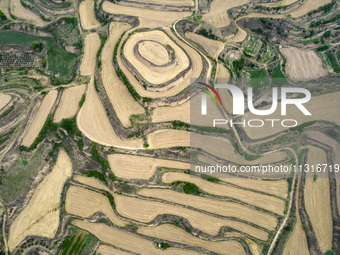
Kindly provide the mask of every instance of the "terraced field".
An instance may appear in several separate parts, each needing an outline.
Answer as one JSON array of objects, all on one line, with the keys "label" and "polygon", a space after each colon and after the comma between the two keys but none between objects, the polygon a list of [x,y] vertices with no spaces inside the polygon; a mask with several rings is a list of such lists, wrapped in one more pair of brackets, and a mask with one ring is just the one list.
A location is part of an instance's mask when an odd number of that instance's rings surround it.
[{"label": "terraced field", "polygon": [[[0,6],[0,254],[78,254],[82,255],[107,254],[243,254],[340,254],[340,224],[339,211],[340,184],[336,167],[340,158],[338,54],[338,2],[329,0],[316,1],[308,0],[255,1],[251,0],[140,0],[108,1],[80,0],[3,0]],[[255,115],[249,111],[250,104],[244,104],[245,114],[234,114],[237,96],[233,90],[216,89],[216,84],[234,84],[244,92],[245,100],[252,99],[255,109],[268,109],[272,103],[272,87],[304,87],[312,93],[311,101],[303,104],[312,115],[303,115],[293,104],[288,104],[286,116],[281,113],[281,93],[276,111],[270,115]],[[307,165],[329,164],[336,170],[323,173],[308,171],[300,174],[294,165],[308,170]],[[290,128],[280,124],[282,118],[297,120],[299,126]],[[252,127],[249,122],[266,121],[263,127]],[[264,172],[270,169],[289,168],[286,172]],[[289,93],[288,99],[301,97],[296,93]],[[252,87],[253,95],[246,94],[248,87]],[[268,120],[274,120],[274,128]]]}]

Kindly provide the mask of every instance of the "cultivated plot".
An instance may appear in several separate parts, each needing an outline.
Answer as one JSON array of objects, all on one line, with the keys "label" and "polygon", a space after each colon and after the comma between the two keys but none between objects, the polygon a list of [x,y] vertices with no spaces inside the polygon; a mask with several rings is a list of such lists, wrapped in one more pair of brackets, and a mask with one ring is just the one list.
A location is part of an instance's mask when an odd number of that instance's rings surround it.
[{"label": "cultivated plot", "polygon": [[27,132],[24,137],[22,143],[23,146],[30,147],[37,137],[45,122],[57,98],[58,94],[57,90],[52,90],[45,96],[40,106],[38,111],[31,122]]},{"label": "cultivated plot", "polygon": [[54,122],[58,123],[62,121],[62,119],[67,119],[71,118],[75,116],[79,109],[79,103],[86,90],[86,85],[79,85],[81,86],[77,86],[69,88],[64,90],[59,104],[54,116]]},{"label": "cultivated plot", "polygon": [[49,173],[39,185],[28,203],[15,219],[11,225],[9,231],[8,245],[11,251],[27,236],[39,236],[49,238],[53,238],[58,230],[60,213],[61,194],[65,183],[72,175],[73,169],[71,160],[64,150],[60,150],[57,161],[51,173]]}]

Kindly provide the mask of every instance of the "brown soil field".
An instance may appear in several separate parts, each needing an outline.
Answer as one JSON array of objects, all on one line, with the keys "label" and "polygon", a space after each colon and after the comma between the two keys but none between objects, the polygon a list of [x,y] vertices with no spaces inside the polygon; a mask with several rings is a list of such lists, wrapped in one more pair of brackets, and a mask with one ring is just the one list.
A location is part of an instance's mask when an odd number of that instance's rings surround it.
[{"label": "brown soil field", "polygon": [[114,174],[118,177],[126,179],[149,179],[154,173],[158,167],[162,167],[180,169],[190,169],[190,164],[182,162],[169,160],[159,159],[150,157],[140,156],[121,154],[113,154],[108,156],[109,163]]},{"label": "brown soil field", "polygon": [[236,152],[234,147],[229,140],[224,138],[220,138],[215,136],[203,135],[195,133],[191,133],[190,136],[191,141],[190,146],[194,148],[200,148],[205,151],[216,157],[227,160],[233,163],[238,164],[254,165],[259,164],[272,164],[277,162],[281,162],[287,159],[287,154],[282,151],[264,155],[264,156],[259,158],[252,161],[249,161]]},{"label": "brown soil field", "polygon": [[106,186],[100,181],[97,179],[92,177],[88,177],[81,175],[76,175],[72,178],[76,181],[79,182],[88,186],[90,186],[100,190],[109,191],[110,193],[110,189]]},{"label": "brown soil field", "polygon": [[[123,49],[126,58],[145,80],[153,84],[161,84],[165,83],[174,78],[189,67],[189,60],[187,56],[183,50],[177,45],[163,32],[159,30],[152,30],[133,34],[127,41]],[[143,41],[150,42],[156,42],[162,45],[167,54],[166,48],[164,48],[167,44],[174,51],[174,55],[176,59],[176,64],[168,71],[166,67],[161,73],[159,70],[154,70],[138,59],[135,52],[135,47],[138,43]]]},{"label": "brown soil field", "polygon": [[110,23],[110,33],[108,38],[103,48],[101,56],[102,64],[102,78],[103,84],[112,105],[121,123],[124,127],[128,127],[131,125],[130,118],[131,114],[140,114],[144,113],[144,109],[132,96],[128,90],[126,86],[118,77],[116,73],[112,63],[114,48],[122,33],[132,27],[126,23],[114,22]]},{"label": "brown soil field", "polygon": [[326,70],[323,68],[323,64],[321,59],[314,51],[310,50],[302,50],[295,48],[292,47],[288,48],[282,48],[281,51],[287,60],[286,67],[286,71],[289,78],[299,80],[307,80],[316,79],[324,76],[328,74]]},{"label": "brown soil field", "polygon": [[[175,203],[181,204],[219,215],[227,217],[232,217],[247,221],[259,226],[260,226],[269,230],[274,230],[278,223],[277,219],[269,214],[261,212],[243,205],[233,202],[220,201],[212,199],[202,197],[198,196],[185,194],[171,190],[161,189],[143,189],[138,192],[138,194],[147,197],[156,198]],[[253,192],[252,199],[258,199],[255,197],[261,194],[254,194]],[[191,179],[196,179],[200,180],[202,179],[191,177]],[[243,191],[238,188],[238,192],[240,193]],[[272,201],[267,201],[268,204],[272,204]],[[191,183],[195,183],[193,180]]]},{"label": "brown soil field", "polygon": [[97,21],[94,10],[94,4],[95,4],[94,0],[84,0],[80,3],[79,8],[79,13],[82,27],[84,28],[82,29],[88,30],[100,27],[101,26],[99,22]]},{"label": "brown soil field", "polygon": [[31,124],[30,125],[27,132],[24,137],[22,143],[23,146],[30,147],[38,135],[46,120],[55,102],[58,95],[58,94],[57,90],[52,90],[45,96],[41,104],[37,113],[34,117]]},{"label": "brown soil field", "polygon": [[66,119],[71,118],[75,116],[79,109],[79,102],[84,94],[86,89],[86,85],[79,85],[81,86],[77,86],[66,89],[63,93],[59,104],[54,116],[54,122],[58,122],[57,123],[62,121],[62,119]]},{"label": "brown soil field", "polygon": [[140,21],[140,26],[153,27],[166,27],[171,25],[176,20],[181,18],[190,16],[193,13],[189,12],[174,12],[162,11],[140,8],[131,7],[120,5],[114,4],[106,0],[103,4],[103,11],[114,14],[120,14],[130,16],[137,16]]},{"label": "brown soil field", "polygon": [[88,75],[94,75],[94,73],[96,62],[96,55],[100,46],[101,42],[101,41],[98,34],[96,33],[91,33],[87,35],[86,35],[84,43],[85,44],[84,49],[84,54],[81,65],[80,66],[80,73],[85,76]]},{"label": "brown soil field", "polygon": [[274,2],[264,3],[260,3],[260,5],[272,8],[278,7],[291,5],[292,4],[300,0],[281,0],[283,1]]},{"label": "brown soil field", "polygon": [[[306,177],[304,193],[305,203],[306,210],[308,214],[321,251],[325,253],[332,248],[333,228],[333,224],[330,203],[330,190],[329,179],[327,178],[328,174],[327,172],[323,173],[321,178],[319,173],[314,173],[310,170]],[[309,151],[307,161],[308,165],[327,164],[327,158],[326,153],[322,149],[315,147],[309,147]],[[316,175],[318,176],[316,180],[314,180]]]},{"label": "brown soil field", "polygon": [[[94,235],[103,242],[107,243],[131,252],[144,255],[157,255],[162,254],[169,255],[182,254],[184,255],[201,254],[196,252],[174,248],[169,248],[163,251],[157,249],[153,242],[142,237],[138,235],[134,234],[102,224],[98,223],[93,223],[86,221],[77,220],[73,220],[72,224],[89,232]],[[118,254],[123,254],[122,252]]]},{"label": "brown soil field", "polygon": [[241,255],[242,254],[246,254],[242,246],[239,242],[233,241],[208,241],[195,237],[184,230],[173,225],[168,224],[164,224],[154,227],[142,227],[138,229],[138,233],[149,236],[166,240],[173,242],[182,243],[194,246],[198,246],[203,248],[217,253],[218,254],[230,254],[234,255],[237,254]]},{"label": "brown soil field", "polygon": [[[165,30],[172,40],[182,48],[187,54],[191,60],[192,64],[192,70],[189,75],[182,79],[180,79],[171,84],[171,88],[167,89],[167,88],[161,91],[153,91],[147,90],[140,84],[136,78],[128,69],[123,63],[120,57],[120,54],[118,54],[117,58],[119,66],[129,80],[132,85],[138,93],[143,97],[155,98],[170,97],[176,95],[186,88],[191,84],[191,78],[195,78],[199,77],[201,73],[203,68],[203,64],[201,55],[195,50],[179,39],[173,34],[170,28],[165,28]],[[126,34],[123,38],[123,41],[127,36]]]},{"label": "brown soil field", "polygon": [[[206,192],[218,196],[225,196],[229,197],[234,198],[241,201],[276,213],[280,215],[284,215],[285,202],[281,199],[266,195],[245,190],[242,190],[242,188],[236,188],[232,186],[214,183],[208,181],[194,176],[182,173],[168,172],[163,175],[162,181],[166,183],[170,183],[178,181],[193,183]],[[276,226],[276,222],[272,222],[274,227],[275,224]]]},{"label": "brown soil field", "polygon": [[211,4],[210,8],[209,13],[203,16],[203,20],[207,22],[209,24],[215,27],[224,27],[228,26],[231,22],[231,20],[226,11],[232,8],[246,4],[250,1],[248,0],[235,1],[233,0],[214,0]]},{"label": "brown soil field", "polygon": [[70,214],[73,214],[82,217],[87,218],[93,215],[98,212],[104,213],[110,220],[113,224],[120,226],[125,226],[127,223],[120,219],[114,212],[108,198],[96,192],[83,188],[75,186],[71,186],[67,192],[65,206],[66,211]]},{"label": "brown soil field", "polygon": [[139,53],[146,59],[150,62],[156,65],[164,65],[170,62],[170,56],[167,50],[162,44],[152,41],[143,41],[137,46],[138,48]]},{"label": "brown soil field", "polygon": [[10,102],[12,98],[11,96],[6,94],[0,93],[0,111],[6,106],[7,106],[9,102]]},{"label": "brown soil field", "polygon": [[58,230],[60,213],[61,194],[65,183],[72,175],[73,169],[71,160],[65,151],[61,150],[58,155],[56,164],[51,171],[37,187],[27,205],[18,215],[10,226],[9,233],[8,246],[11,251],[27,236],[40,236],[48,238],[53,238]]},{"label": "brown soil field", "polygon": [[187,219],[193,227],[211,235],[217,235],[222,226],[228,226],[262,240],[266,240],[269,234],[264,231],[244,223],[225,219],[218,218],[202,213],[182,207],[172,205],[163,203],[139,199],[125,196],[115,195],[115,201],[118,213],[124,217],[147,223],[153,220],[157,215],[168,214],[176,215]]},{"label": "brown soil field", "polygon": [[[306,122],[317,120],[323,120],[327,121],[334,122],[339,125],[340,123],[340,117],[338,113],[338,109],[340,108],[340,101],[338,100],[340,96],[340,92],[333,93],[312,97],[310,101],[304,105],[307,110],[313,115],[311,116],[306,116],[294,105],[287,105],[287,114],[283,119],[295,119],[298,123],[300,125]],[[263,127],[259,128],[251,128],[247,124],[245,130],[248,136],[252,139],[258,139],[266,137],[275,134],[284,130],[289,129],[284,127],[277,121],[272,129],[271,122],[267,122]],[[281,106],[279,103],[277,110],[273,114],[266,116],[256,116],[248,112],[245,115],[244,119],[247,120],[255,118],[263,120],[268,119],[282,119],[281,112]]]},{"label": "brown soil field", "polygon": [[121,140],[116,134],[109,120],[105,109],[95,89],[94,84],[93,77],[92,77],[87,90],[85,103],[84,103],[77,116],[77,124],[79,129],[91,140],[100,144],[122,148],[135,149],[143,147],[143,139],[129,140]]},{"label": "brown soil field", "polygon": [[216,40],[212,40],[203,36],[191,32],[187,32],[185,35],[187,38],[201,45],[204,49],[206,51],[211,55],[214,59],[218,57],[218,55],[220,52],[224,47],[224,43],[221,42]]},{"label": "brown soil field", "polygon": [[149,145],[149,149],[157,149],[175,147],[190,147],[190,132],[179,130],[165,129],[163,130],[158,130],[154,132],[149,134],[147,137],[147,142]]},{"label": "brown soil field", "polygon": [[10,3],[10,10],[13,15],[18,18],[21,19],[25,20],[27,23],[36,25],[37,26],[45,26],[47,23],[40,18],[42,17],[40,17],[32,11],[30,9],[26,8],[22,5],[20,0],[11,0]]},{"label": "brown soil field", "polygon": [[301,6],[290,13],[293,18],[297,18],[307,14],[307,13],[327,4],[331,3],[331,0],[320,0],[316,1],[312,0],[305,0]]}]

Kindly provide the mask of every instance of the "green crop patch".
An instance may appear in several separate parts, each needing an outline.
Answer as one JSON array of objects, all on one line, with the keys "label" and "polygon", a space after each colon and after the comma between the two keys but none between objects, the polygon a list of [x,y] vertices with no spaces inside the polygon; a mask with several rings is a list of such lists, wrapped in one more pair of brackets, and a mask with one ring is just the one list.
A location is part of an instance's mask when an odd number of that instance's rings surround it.
[{"label": "green crop patch", "polygon": [[77,55],[67,52],[55,42],[52,38],[46,37],[42,37],[36,36],[21,32],[11,31],[0,31],[0,45],[19,44],[31,45],[32,43],[43,42],[46,46],[47,57],[48,67],[47,71],[51,76],[51,80],[53,84],[70,83],[75,75],[75,74]]}]

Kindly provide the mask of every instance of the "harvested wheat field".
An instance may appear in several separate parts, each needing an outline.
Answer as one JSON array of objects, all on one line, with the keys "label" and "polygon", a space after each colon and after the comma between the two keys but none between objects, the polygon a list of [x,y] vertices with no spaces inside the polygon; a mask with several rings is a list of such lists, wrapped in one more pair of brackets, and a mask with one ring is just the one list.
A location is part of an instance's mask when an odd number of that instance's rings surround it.
[{"label": "harvested wheat field", "polygon": [[218,234],[221,227],[226,226],[230,227],[242,232],[250,235],[261,240],[266,240],[268,236],[268,233],[252,226],[241,222],[225,219],[215,217],[182,207],[163,203],[139,199],[125,196],[115,195],[115,201],[117,210],[119,214],[127,218],[133,219],[137,221],[147,223],[153,220],[157,215],[168,214],[176,215],[187,219],[193,227],[198,229],[210,235],[214,236]]},{"label": "harvested wheat field", "polygon": [[[153,30],[149,31],[132,34],[125,44],[123,50],[125,57],[144,79],[152,84],[160,84],[165,83],[174,78],[189,67],[189,60],[187,56],[184,51],[167,36],[163,31],[157,30]],[[149,56],[156,51],[148,50],[148,54],[146,60],[152,64],[159,67],[156,69],[151,66],[149,66],[138,58],[135,51],[135,47],[140,43],[138,50],[140,46],[146,43],[150,43],[152,42],[157,42],[163,53],[167,57],[169,61],[166,63],[162,64],[158,61],[154,62],[157,57],[156,55]],[[174,52],[175,64],[171,66],[171,68],[166,67],[162,68],[157,65],[170,64],[170,56],[166,48],[166,46],[171,48]],[[145,54],[141,56],[145,58]],[[163,60],[166,59],[163,55]],[[139,51],[141,54],[143,53]]]},{"label": "harvested wheat field", "polygon": [[263,6],[272,8],[291,5],[292,4],[297,2],[300,0],[283,0],[276,2],[262,3],[258,3]]},{"label": "harvested wheat field", "polygon": [[101,41],[98,34],[96,33],[91,33],[87,35],[86,35],[84,43],[85,45],[84,51],[84,55],[80,67],[80,71],[81,75],[94,75],[95,68],[96,62],[96,55],[100,46],[101,42]]},{"label": "harvested wheat field", "polygon": [[[195,176],[187,174],[174,172],[168,172],[163,175],[162,181],[166,183],[172,183],[178,181],[193,183],[194,184],[204,191],[213,195],[220,196],[230,197],[255,206],[262,208],[280,215],[284,215],[285,201],[275,197],[253,192],[251,191],[244,190],[241,188],[236,188],[232,186],[221,184],[213,183]],[[217,205],[221,202],[214,203]],[[159,193],[162,194],[161,190]],[[218,214],[217,212],[214,213]],[[210,202],[213,203],[213,201]]]},{"label": "harvested wheat field", "polygon": [[[191,0],[142,0],[137,2],[148,4],[162,5],[171,6],[181,6],[179,7],[186,6],[193,6],[194,4],[195,3]],[[126,2],[130,2],[131,0],[126,0]],[[133,3],[135,1],[133,0],[132,0]]]},{"label": "harvested wheat field", "polygon": [[10,12],[17,18],[25,20],[27,23],[42,27],[48,24],[43,20],[36,14],[32,11],[30,9],[26,8],[22,5],[20,0],[11,0],[10,3]]},{"label": "harvested wheat field", "polygon": [[101,26],[99,22],[97,21],[94,10],[95,1],[93,0],[84,0],[80,3],[79,8],[79,13],[82,27],[84,28],[82,29],[88,30],[100,27]]},{"label": "harvested wheat field", "polygon": [[[141,236],[108,226],[104,224],[98,223],[93,223],[86,221],[77,220],[73,220],[72,224],[89,232],[94,235],[103,242],[107,243],[128,251],[139,254],[152,255],[159,255],[161,250],[157,248],[152,241],[146,239],[141,237]],[[184,255],[201,254],[192,251],[175,248],[169,248],[161,252],[162,254],[169,255],[183,254]],[[125,254],[123,253],[117,253],[120,254]],[[112,254],[111,252],[107,254]]]},{"label": "harvested wheat field", "polygon": [[113,54],[115,46],[121,35],[125,31],[132,27],[126,23],[114,22],[110,23],[110,31],[109,36],[103,48],[101,56],[102,64],[102,78],[103,84],[112,105],[121,123],[124,127],[128,127],[131,125],[130,118],[131,114],[140,114],[144,113],[144,109],[132,96],[128,90],[126,86],[118,77],[112,63]]},{"label": "harvested wheat field", "polygon": [[[163,107],[159,107],[154,110],[152,116],[152,122],[157,123],[157,122],[180,121],[193,125],[202,126],[212,126],[214,119],[223,119],[223,115],[221,113],[218,108],[210,97],[207,98],[207,106],[209,110],[209,115],[203,117],[200,113],[202,108],[195,106],[200,106],[201,98],[202,93],[199,94],[194,96],[186,102],[178,106],[170,107],[169,106]],[[190,116],[199,116],[199,118],[194,118],[190,119]],[[229,125],[224,125],[223,128],[229,129]]]},{"label": "harvested wheat field", "polygon": [[165,27],[169,26],[178,19],[189,16],[193,13],[189,12],[171,12],[155,10],[125,6],[112,3],[108,1],[105,1],[102,7],[104,11],[113,14],[120,14],[130,16],[135,16],[139,18],[141,27],[145,26],[148,27]]},{"label": "harvested wheat field", "polygon": [[63,93],[59,104],[54,116],[54,122],[58,123],[62,121],[62,119],[67,119],[71,118],[75,116],[79,109],[79,103],[86,89],[86,85],[79,85],[81,86],[77,86],[66,89]]},{"label": "harvested wheat field", "polygon": [[[295,105],[287,105],[287,114],[284,119],[295,119],[298,123],[298,125],[308,122],[312,121],[321,120],[333,122],[339,125],[340,123],[340,116],[338,112],[340,105],[339,96],[340,98],[340,92],[336,92],[334,93],[326,94],[319,96],[312,97],[308,103],[303,104],[308,111],[313,115],[311,116],[307,116],[302,113]],[[276,124],[273,129],[270,122],[265,122],[264,126],[258,129],[254,128],[250,128],[247,124],[245,130],[248,136],[252,139],[258,139],[266,137],[288,129],[282,126],[280,122],[276,122]],[[263,120],[268,119],[281,119],[281,105],[279,104],[276,111],[272,114],[267,116],[256,116],[248,112],[245,115],[244,119],[247,120],[254,118]],[[295,123],[287,123],[285,124],[290,125]]]},{"label": "harvested wheat field", "polygon": [[201,45],[204,49],[206,51],[214,58],[217,58],[220,52],[224,47],[224,43],[221,42],[216,40],[212,40],[203,36],[191,32],[187,32],[185,35],[187,38]]},{"label": "harvested wheat field", "polygon": [[224,65],[224,64],[219,63],[218,66],[218,70],[216,75],[217,81],[225,82],[229,81],[230,76],[230,72],[229,71]]},{"label": "harvested wheat field", "polygon": [[22,143],[23,146],[30,147],[34,141],[37,137],[45,122],[55,102],[58,95],[58,94],[57,90],[52,90],[45,96],[40,106],[38,111],[31,122],[27,132],[24,137]]},{"label": "harvested wheat field", "polygon": [[154,173],[158,167],[162,167],[174,169],[189,169],[191,164],[178,161],[160,159],[156,158],[141,156],[121,154],[113,154],[108,156],[109,163],[114,174],[118,177],[126,179],[149,179]]},{"label": "harvested wheat field", "polygon": [[[175,81],[169,85],[163,88],[163,90],[156,91],[146,90],[142,85],[123,63],[120,57],[119,53],[121,49],[121,44],[119,50],[118,48],[118,53],[117,58],[119,66],[137,92],[139,94],[143,97],[155,98],[170,97],[176,95],[186,88],[191,84],[191,79],[199,77],[201,73],[203,68],[203,64],[201,55],[195,50],[179,39],[174,35],[170,28],[165,28],[166,32],[172,41],[178,45],[189,57],[191,61],[192,65],[192,70],[183,79],[183,77]],[[126,39],[128,35],[125,35],[122,40],[122,41]],[[167,87],[170,86],[170,88]]]},{"label": "harvested wheat field", "polygon": [[213,0],[210,7],[209,13],[203,16],[203,20],[205,21],[209,24],[214,26],[215,27],[224,27],[228,26],[231,22],[231,20],[228,15],[227,10],[231,9],[232,8],[246,4],[250,1],[248,0],[242,0],[238,1],[230,0]]},{"label": "harvested wheat field", "polygon": [[147,143],[149,144],[149,148],[152,149],[170,148],[173,147],[190,147],[190,132],[179,130],[166,129],[162,130],[158,130],[154,132],[149,134],[147,137]]},{"label": "harvested wheat field", "polygon": [[11,96],[6,94],[0,93],[0,111],[6,106],[7,106],[9,102],[10,102],[12,98]]},{"label": "harvested wheat field", "polygon": [[97,249],[97,253],[103,255],[130,255],[133,253],[117,249],[107,245],[99,245]]},{"label": "harvested wheat field", "polygon": [[[329,136],[317,131],[315,131],[309,130],[311,131],[306,131],[305,134],[309,137],[322,143],[332,147],[333,153],[333,162],[335,162],[339,163],[340,161],[340,144],[335,140],[329,137]],[[340,216],[340,178],[336,178],[337,187],[336,190],[336,196],[337,206],[339,214]]]},{"label": "harvested wheat field", "polygon": [[257,159],[251,161],[247,160],[242,156],[236,152],[234,147],[228,139],[224,138],[220,138],[216,136],[203,135],[201,134],[190,132],[190,141],[191,139],[190,146],[193,148],[200,148],[205,151],[214,156],[231,162],[237,164],[255,165],[260,164],[271,164],[284,161],[287,159],[287,153],[280,151],[267,154]]},{"label": "harvested wheat field", "polygon": [[9,10],[10,4],[11,1],[9,0],[4,0],[0,1],[0,10],[5,14],[8,19],[10,18]]},{"label": "harvested wheat field", "polygon": [[78,182],[94,188],[101,190],[108,191],[110,192],[110,189],[106,186],[100,181],[97,179],[92,177],[88,177],[81,175],[75,175],[73,178],[74,180]]},{"label": "harvested wheat field", "polygon": [[87,218],[93,215],[98,212],[102,212],[109,218],[111,222],[119,226],[123,226],[127,224],[117,216],[114,212],[108,198],[103,195],[93,191],[83,188],[75,186],[71,186],[68,190],[66,197],[65,208],[68,213],[76,215],[82,217]]},{"label": "harvested wheat field", "polygon": [[[299,214],[299,210],[296,210],[296,219],[293,231],[290,235],[288,241],[287,241],[283,250],[283,255],[295,255],[293,254],[310,255],[309,251],[306,234],[303,228]],[[296,197],[296,208],[298,208],[298,194],[297,192]]]},{"label": "harvested wheat field", "polygon": [[51,171],[38,186],[26,207],[18,215],[10,226],[8,244],[11,252],[26,236],[34,235],[32,236],[40,236],[48,238],[53,238],[58,230],[59,222],[61,196],[64,185],[68,178],[72,176],[73,169],[71,160],[64,150],[60,150],[56,164]]},{"label": "harvested wheat field", "polygon": [[94,78],[92,77],[88,86],[86,94],[86,98],[85,102],[83,106],[80,110],[77,116],[77,124],[79,129],[91,140],[100,144],[108,146],[113,146],[123,148],[131,149],[135,149],[142,148],[143,144],[143,139],[129,140],[121,140],[116,134],[109,120],[105,109],[95,89],[94,84]]},{"label": "harvested wheat field", "polygon": [[292,47],[287,48],[282,48],[281,51],[287,60],[286,67],[286,71],[290,79],[303,80],[307,80],[316,79],[324,76],[328,74],[326,70],[323,68],[323,64],[321,59],[314,51],[310,50],[302,50]]},{"label": "harvested wheat field", "polygon": [[165,65],[169,63],[171,59],[169,54],[166,48],[160,43],[153,41],[140,41],[138,45],[138,51],[142,57],[157,66]]},{"label": "harvested wheat field", "polygon": [[311,0],[305,0],[301,6],[290,13],[293,18],[297,18],[305,15],[312,11],[332,2],[332,0],[317,0],[319,1]]},{"label": "harvested wheat field", "polygon": [[215,252],[218,254],[230,254],[234,255],[236,254],[240,255],[242,254],[246,254],[241,244],[235,241],[207,241],[200,238],[195,237],[184,230],[180,228],[173,225],[168,224],[165,224],[154,227],[143,227],[139,228],[137,232],[144,235],[166,240],[173,242],[182,243],[194,246],[198,246],[210,251]]},{"label": "harvested wheat field", "polygon": [[[333,229],[333,225],[330,202],[330,186],[328,176],[328,172],[322,173],[313,173],[311,170],[306,176],[304,193],[305,203],[306,210],[308,214],[321,251],[325,253],[332,248]],[[307,161],[308,165],[327,164],[327,158],[326,154],[322,149],[315,147],[309,147],[309,151]]]},{"label": "harvested wheat field", "polygon": [[[142,196],[160,199],[165,201],[169,201],[178,204],[180,204],[208,212],[213,213],[217,215],[228,217],[238,218],[245,221],[250,222],[258,226],[265,228],[269,230],[274,230],[278,222],[276,218],[269,214],[262,212],[256,210],[240,204],[233,202],[229,202],[216,200],[208,198],[192,195],[185,194],[171,190],[161,189],[142,189],[137,193]],[[249,192],[243,196],[252,195],[250,200],[257,199],[258,194]],[[269,204],[273,204],[273,200],[262,200]],[[200,178],[191,177],[191,179],[196,179],[201,180]],[[282,210],[282,212],[284,208],[284,204],[282,200]],[[243,191],[239,189],[237,190],[240,194]],[[235,193],[229,196],[234,198]],[[195,183],[193,180],[191,183]],[[230,189],[232,193],[234,191]],[[269,198],[268,196],[265,197]]]}]

